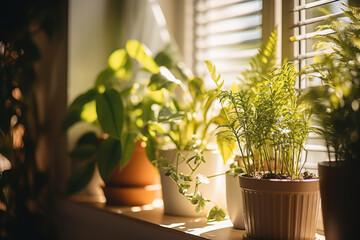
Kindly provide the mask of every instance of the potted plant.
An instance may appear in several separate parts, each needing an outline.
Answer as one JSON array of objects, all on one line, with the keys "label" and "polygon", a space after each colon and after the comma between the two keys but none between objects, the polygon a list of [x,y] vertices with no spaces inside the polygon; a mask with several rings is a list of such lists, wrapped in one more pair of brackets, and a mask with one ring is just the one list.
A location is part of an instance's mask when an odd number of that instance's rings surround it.
[{"label": "potted plant", "polygon": [[325,141],[328,152],[328,161],[318,163],[323,219],[326,239],[358,239],[358,230],[360,209],[357,197],[357,192],[354,187],[358,181],[358,176],[360,169],[360,113],[359,109],[360,89],[360,83],[359,79],[360,69],[359,57],[360,53],[360,9],[344,5],[348,8],[342,9],[348,21],[332,20],[329,25],[321,26],[317,30],[327,30],[330,34],[323,34],[316,37],[320,40],[317,44],[318,50],[328,50],[327,54],[319,56],[311,67],[315,70],[316,76],[322,80],[323,85],[311,88],[307,94],[307,96],[315,114],[315,122],[319,127],[319,131]]},{"label": "potted plant", "polygon": [[224,167],[219,151],[210,147],[209,140],[214,132],[214,123],[220,119],[211,107],[216,97],[217,90],[206,90],[204,80],[189,73],[182,67],[182,63],[171,58],[169,53],[165,52],[155,60],[159,66],[160,72],[152,75],[149,85],[151,89],[164,92],[167,97],[163,105],[159,106],[159,110],[156,120],[150,123],[149,127],[161,140],[159,161],[165,213],[184,216],[197,216],[202,215],[209,209],[207,203],[211,202],[215,205],[208,214],[208,220],[219,220],[225,217],[224,211],[216,205],[224,206],[224,176],[214,177],[219,175],[223,175]]},{"label": "potted plant", "polygon": [[156,73],[158,69],[147,48],[136,40],[129,40],[126,45],[126,49],[118,49],[111,54],[108,60],[108,67],[99,74],[92,89],[78,96],[71,104],[63,125],[63,130],[66,130],[82,120],[98,127],[99,136],[94,132],[88,132],[80,137],[75,147],[69,155],[75,161],[82,161],[86,163],[74,172],[67,183],[67,190],[69,194],[75,193],[86,186],[91,179],[97,167],[105,183],[104,192],[108,202],[120,204],[133,205],[151,203],[156,195],[156,187],[149,188],[148,185],[155,185],[158,173],[147,157],[147,154],[152,160],[155,153],[151,150],[153,141],[147,130],[147,121],[153,118],[152,104],[161,102],[161,95],[146,88],[148,78],[144,78],[145,83],[132,81],[132,58],[141,63],[145,70]]},{"label": "potted plant", "polygon": [[[276,60],[277,29],[274,30],[255,56],[251,58],[250,63],[251,68],[243,71],[240,79],[242,86],[251,89],[255,89],[263,80],[262,76],[270,77],[271,72],[275,68]],[[230,169],[226,173],[226,197],[228,214],[233,224],[234,228],[241,229],[245,229],[244,221],[243,206],[242,202],[238,200],[242,198],[242,192],[239,183],[238,176],[245,171],[242,157],[235,154],[234,161],[230,163]],[[216,136],[217,138],[217,142],[223,146],[221,149],[222,151],[227,150],[232,154],[233,150],[236,148],[236,144],[233,138],[228,138],[228,132],[219,131]],[[208,70],[214,74],[213,78],[218,82],[220,80],[220,76],[216,76],[216,68],[210,62],[206,61]],[[240,87],[236,85],[232,85],[232,91],[238,91]],[[222,124],[226,124],[225,118],[223,117]]]},{"label": "potted plant", "polygon": [[[252,239],[314,239],[316,230],[316,223],[320,201],[318,179],[308,172],[304,172],[302,156],[305,140],[310,130],[310,119],[311,113],[304,103],[303,98],[295,88],[297,72],[293,64],[285,61],[280,67],[272,69],[268,74],[257,74],[259,81],[251,88],[244,88],[237,92],[222,90],[219,97],[227,122],[219,126],[219,130],[227,136],[228,141],[236,142],[239,154],[243,160],[245,172],[239,178],[243,196],[246,236]],[[213,67],[211,73],[215,82],[218,83],[220,78]]]}]

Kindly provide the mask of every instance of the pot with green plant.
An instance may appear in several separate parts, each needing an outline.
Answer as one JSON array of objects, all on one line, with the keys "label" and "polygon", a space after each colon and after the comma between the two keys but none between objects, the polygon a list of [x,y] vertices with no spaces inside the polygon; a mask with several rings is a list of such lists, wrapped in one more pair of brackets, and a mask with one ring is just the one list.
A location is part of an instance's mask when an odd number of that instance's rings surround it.
[{"label": "pot with green plant", "polygon": [[168,57],[175,55],[164,52],[154,60],[159,66],[160,72],[152,75],[149,86],[150,89],[163,92],[166,97],[163,105],[159,106],[156,121],[150,122],[149,128],[161,141],[159,156],[159,161],[165,214],[188,216],[202,216],[208,211],[210,206],[215,205],[207,216],[209,220],[221,219],[225,218],[225,212],[216,205],[225,206],[224,171],[224,165],[220,154],[215,144],[211,147],[210,141],[215,129],[214,124],[219,118],[218,114],[211,107],[217,95],[217,90],[206,90],[203,78],[194,76],[183,68],[180,61]]},{"label": "pot with green plant", "polygon": [[146,87],[150,78],[145,78],[144,82],[134,82],[131,78],[133,73],[132,58],[142,65],[144,69],[152,73],[156,73],[158,69],[147,48],[136,40],[129,40],[126,45],[126,49],[118,49],[111,54],[108,60],[108,67],[99,74],[92,89],[78,96],[71,104],[63,124],[63,130],[67,130],[78,122],[87,122],[96,127],[99,134],[88,132],[80,137],[75,147],[69,154],[73,161],[82,163],[81,167],[73,172],[67,183],[67,193],[72,194],[84,188],[90,181],[97,167],[101,177],[105,181],[104,193],[108,203],[131,205],[140,205],[150,203],[156,198],[158,173],[149,159],[154,159],[154,141],[149,134],[146,123],[153,118],[154,114],[151,108],[153,104],[161,102],[161,94],[150,90]]},{"label": "pot with green plant", "polygon": [[[302,161],[302,155],[306,138],[310,130],[310,111],[303,102],[303,98],[295,88],[297,72],[293,64],[285,62],[280,67],[272,69],[267,75],[259,74],[259,80],[254,87],[243,89],[237,92],[222,90],[219,96],[227,122],[219,126],[220,131],[237,144],[238,152],[244,163],[245,174],[240,175],[239,180],[243,195],[246,237],[250,239],[315,239],[316,223],[320,201],[320,197],[318,179],[311,174],[302,170],[306,159]],[[212,76],[216,83],[219,78],[213,67]]]},{"label": "pot with green plant", "polygon": [[[218,145],[221,146],[220,150],[225,162],[229,159],[230,168],[226,173],[226,197],[228,214],[233,224],[234,228],[241,229],[245,229],[244,220],[243,202],[238,200],[242,198],[242,192],[239,183],[238,176],[245,171],[243,161],[244,159],[235,152],[235,157],[231,157],[236,146],[236,144],[233,138],[229,136],[228,132],[221,131],[220,128],[216,135]],[[241,86],[251,89],[255,89],[258,85],[263,80],[262,76],[270,77],[272,70],[275,68],[276,62],[277,28],[271,34],[266,42],[259,49],[257,54],[251,58],[250,63],[251,68],[245,70],[241,73],[240,84],[236,84],[232,86],[232,91],[239,91]],[[212,78],[215,79],[215,82],[219,89],[221,88],[221,76],[216,74],[216,69],[211,62],[205,61],[209,70],[212,74]],[[222,120],[221,124],[226,124],[225,109],[224,107],[221,113],[222,118],[219,118]]]},{"label": "pot with green plant", "polygon": [[323,30],[330,34],[321,34],[315,38],[321,40],[317,43],[318,51],[327,50],[327,54],[319,56],[311,67],[316,73],[315,77],[321,78],[323,85],[309,89],[307,96],[315,114],[315,121],[319,127],[319,132],[325,141],[328,152],[328,161],[318,163],[323,219],[326,239],[357,239],[359,235],[358,231],[360,211],[359,202],[357,197],[358,191],[353,187],[357,185],[360,168],[360,113],[359,109],[360,103],[360,63],[359,59],[360,53],[360,9],[344,5],[348,9],[342,9],[348,20],[344,21],[333,19],[330,24],[318,27],[319,31]]}]

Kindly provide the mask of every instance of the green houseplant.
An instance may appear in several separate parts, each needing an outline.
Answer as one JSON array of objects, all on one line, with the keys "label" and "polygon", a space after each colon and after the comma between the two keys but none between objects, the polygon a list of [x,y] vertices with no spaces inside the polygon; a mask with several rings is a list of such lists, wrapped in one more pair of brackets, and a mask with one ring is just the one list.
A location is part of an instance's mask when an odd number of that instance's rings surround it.
[{"label": "green houseplant", "polygon": [[[158,73],[157,66],[146,47],[142,44],[135,40],[129,40],[126,45],[126,49],[118,49],[111,54],[108,60],[108,67],[98,75],[93,88],[78,96],[70,105],[63,126],[64,132],[78,122],[84,121],[98,127],[102,135],[98,136],[93,132],[88,132],[80,137],[75,147],[69,154],[73,160],[86,162],[83,166],[75,171],[67,182],[67,190],[69,194],[75,193],[86,186],[91,179],[97,166],[104,182],[115,185],[130,185],[125,189],[128,193],[131,187],[140,187],[151,184],[155,179],[156,170],[151,168],[141,172],[142,167],[138,167],[136,172],[145,174],[138,177],[138,181],[129,183],[122,178],[121,183],[116,183],[116,173],[125,171],[126,167],[133,164],[129,164],[130,159],[139,160],[133,157],[134,150],[144,156],[145,150],[141,150],[141,142],[146,143],[146,152],[150,159],[154,159],[153,147],[151,137],[148,132],[146,123],[153,118],[154,114],[151,107],[155,103],[162,102],[160,94],[148,90],[147,86],[148,77],[142,81],[134,82],[131,78],[134,73],[132,59],[136,59],[147,72]],[[104,189],[105,195],[114,191],[107,185]],[[152,174],[147,181],[145,175],[150,171]],[[139,165],[151,165],[148,160]],[[122,202],[120,198],[114,202]]]},{"label": "green houseplant", "polygon": [[[247,72],[245,76],[254,76],[254,80],[251,80],[250,87],[242,89],[237,92],[222,90],[219,95],[219,99],[222,105],[222,110],[227,119],[226,123],[219,125],[219,131],[227,136],[227,141],[236,142],[239,156],[243,159],[245,173],[239,177],[242,190],[245,218],[245,226],[247,237],[258,239],[313,239],[316,231],[316,222],[320,201],[318,180],[308,173],[303,171],[303,162],[301,158],[305,140],[310,130],[310,118],[311,114],[295,87],[297,72],[294,65],[285,61],[281,66],[272,69],[268,72],[263,73],[253,65],[251,70]],[[211,71],[215,84],[219,82],[220,76],[216,74],[216,69],[212,66]],[[269,57],[262,58],[263,63],[267,63],[271,58],[272,54],[265,54]],[[311,208],[308,214],[298,210],[303,208]],[[294,201],[293,196],[298,196],[294,199],[306,198],[305,201]],[[275,31],[270,38],[276,38]],[[296,227],[302,230],[300,232],[296,231]]]},{"label": "green houseplant", "polygon": [[360,113],[359,109],[360,87],[359,75],[360,71],[359,57],[360,53],[360,9],[344,5],[348,9],[342,9],[349,21],[342,21],[333,19],[328,25],[320,26],[317,30],[328,30],[329,34],[315,36],[319,41],[316,46],[320,50],[331,50],[330,53],[319,56],[311,67],[315,72],[315,77],[319,77],[322,81],[323,85],[309,89],[307,96],[315,114],[315,120],[319,127],[319,132],[324,139],[328,150],[329,161],[319,162],[319,171],[324,227],[326,239],[356,239],[358,235],[359,216],[360,210],[357,197],[357,192],[352,187],[357,180],[360,169]]},{"label": "green houseplant", "polygon": [[[222,185],[216,182],[224,181],[223,177],[216,177],[225,170],[218,152],[210,149],[209,140],[215,129],[214,125],[221,117],[211,108],[217,94],[217,89],[206,90],[204,80],[181,67],[181,62],[172,60],[167,53],[163,52],[161,58],[154,60],[159,64],[160,72],[151,76],[149,87],[154,90],[163,91],[167,97],[164,105],[160,106],[156,121],[150,122],[150,128],[161,140],[161,148],[159,157],[165,213],[180,215],[193,216],[205,209],[207,203],[215,199],[214,203],[224,199]],[[224,211],[215,205],[208,214],[208,220],[219,220],[225,217]],[[185,198],[181,198],[180,192]]]}]

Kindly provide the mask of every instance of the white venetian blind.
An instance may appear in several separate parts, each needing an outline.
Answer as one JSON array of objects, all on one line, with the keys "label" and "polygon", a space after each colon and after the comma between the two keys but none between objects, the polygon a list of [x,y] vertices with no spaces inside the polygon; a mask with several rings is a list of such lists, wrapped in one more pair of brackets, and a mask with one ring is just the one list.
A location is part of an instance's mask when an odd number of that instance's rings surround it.
[{"label": "white venetian blind", "polygon": [[[316,26],[327,24],[331,18],[340,18],[344,16],[340,8],[344,6],[340,2],[347,3],[347,1],[331,0],[295,0],[294,9],[293,8],[294,16],[294,24],[293,26],[296,38],[296,40],[294,43],[294,56],[295,60],[298,64],[299,69],[300,69],[309,64],[313,63],[313,57],[316,55],[322,53],[317,52],[313,47],[316,42],[316,39],[311,38],[315,35],[320,33],[315,31]],[[304,77],[299,82],[299,88],[305,88],[312,85],[319,85],[321,82],[315,80],[311,82],[306,81]]]},{"label": "white venetian blind", "polygon": [[262,6],[262,0],[194,0],[194,45],[193,60],[195,73],[201,76],[206,74],[206,68],[203,62],[206,59],[213,61],[226,82],[227,87],[234,82],[244,68],[248,66],[249,59],[257,53],[257,48],[261,46],[262,28],[261,30],[262,18],[261,14]]}]

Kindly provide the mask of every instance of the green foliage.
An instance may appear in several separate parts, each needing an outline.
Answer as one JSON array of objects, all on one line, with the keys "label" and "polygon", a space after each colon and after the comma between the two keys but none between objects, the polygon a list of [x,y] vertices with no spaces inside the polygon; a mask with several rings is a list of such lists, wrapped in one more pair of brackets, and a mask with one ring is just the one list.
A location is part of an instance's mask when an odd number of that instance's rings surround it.
[{"label": "green foliage", "polygon": [[[108,179],[114,171],[121,158],[122,150],[120,141],[111,137],[109,137],[101,144],[96,162],[99,170],[100,175],[104,181],[107,181]],[[121,167],[127,163],[122,162],[119,163]]]},{"label": "green foliage", "polygon": [[[207,216],[208,221],[220,221],[224,220],[225,215],[224,210],[220,208],[214,203],[209,199],[208,199],[201,193],[200,188],[201,184],[210,184],[209,178],[210,179],[226,173],[212,176],[205,176],[201,174],[194,172],[199,168],[201,164],[206,164],[206,161],[203,155],[203,151],[198,151],[193,157],[187,158],[180,153],[178,153],[175,164],[169,162],[161,156],[160,160],[159,160],[164,172],[166,176],[170,177],[176,184],[180,193],[195,207],[194,210],[197,213],[204,210],[207,203],[211,203],[215,205],[209,212]],[[187,174],[179,172],[179,164],[185,164],[188,169]],[[191,187],[194,190],[190,191]]]},{"label": "green foliage", "polygon": [[[304,143],[310,129],[310,113],[295,87],[297,73],[293,64],[285,62],[279,67],[275,68],[276,37],[277,37],[275,29],[266,44],[260,49],[258,54],[251,61],[251,69],[245,71],[243,75],[248,81],[248,87],[237,92],[222,90],[218,96],[222,106],[222,112],[225,116],[226,122],[218,125],[218,138],[225,139],[224,144],[236,142],[241,157],[247,174],[253,176],[260,172],[268,172],[272,174],[282,174],[292,178],[299,178],[302,168],[300,164],[301,152],[304,148]],[[220,78],[215,68],[208,64],[213,79],[219,87]]]},{"label": "green foliage", "polygon": [[150,126],[151,130],[163,139],[163,143],[172,142],[178,150],[205,149],[209,139],[213,133],[211,126],[216,119],[215,114],[211,112],[211,107],[216,98],[216,93],[217,89],[206,90],[203,78],[191,75],[188,70],[183,67],[181,62],[174,61],[170,56],[169,49],[159,53],[155,58],[155,60],[159,67],[159,73],[153,74],[149,84],[150,89],[163,92],[166,100],[159,107],[160,109],[155,121]]},{"label": "green foliage", "polygon": [[312,77],[318,77],[323,81],[323,86],[311,87],[306,96],[309,101],[315,114],[315,119],[321,127],[318,129],[320,134],[324,137],[329,151],[329,161],[331,158],[330,153],[334,151],[336,160],[358,161],[360,158],[360,113],[359,108],[360,100],[360,63],[359,59],[360,53],[360,9],[343,4],[348,9],[342,9],[350,21],[344,21],[333,19],[329,24],[318,27],[318,30],[330,30],[332,33],[324,34],[320,34],[314,38],[319,40],[316,46],[318,50],[330,50],[330,53],[321,55],[315,58],[315,63],[308,67],[315,72]]},{"label": "green foliage", "polygon": [[256,89],[263,81],[263,77],[270,77],[271,73],[276,66],[276,61],[277,39],[278,35],[277,33],[277,29],[274,30],[270,35],[268,39],[264,45],[259,49],[257,55],[250,60],[250,69],[244,70],[240,79],[243,83],[247,85],[248,87]]},{"label": "green foliage", "polygon": [[[155,151],[157,142],[149,131],[148,122],[154,120],[155,114],[152,108],[154,104],[160,104],[163,100],[163,95],[161,92],[153,91],[147,87],[150,81],[150,77],[144,82],[136,82],[131,78],[133,75],[135,62],[141,64],[146,72],[157,74],[159,70],[157,65],[151,56],[151,52],[142,44],[135,40],[129,40],[126,45],[126,49],[117,49],[109,56],[107,68],[101,71],[95,80],[94,87],[84,93],[79,95],[69,106],[68,113],[63,123],[62,129],[64,132],[79,122],[86,122],[95,126],[104,134],[97,137],[101,140],[93,141],[94,133],[85,133],[80,139],[69,155],[75,161],[80,160],[88,162],[87,167],[75,172],[70,178],[67,185],[69,193],[74,193],[87,185],[91,178],[89,177],[92,165],[97,165],[102,179],[106,181],[119,163],[120,169],[126,166],[132,155],[136,140],[148,141],[146,152],[153,163],[156,156]],[[86,180],[78,181],[73,181],[81,176]]]},{"label": "green foliage", "polygon": [[121,139],[124,119],[124,108],[121,96],[117,90],[113,89],[107,89],[102,93],[97,94],[96,99],[96,109],[99,123],[104,132],[108,134],[112,137],[117,139]]}]

